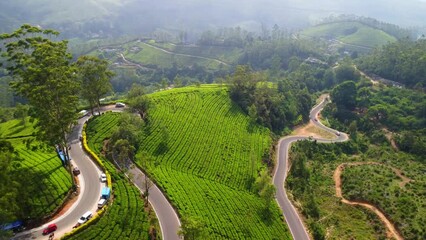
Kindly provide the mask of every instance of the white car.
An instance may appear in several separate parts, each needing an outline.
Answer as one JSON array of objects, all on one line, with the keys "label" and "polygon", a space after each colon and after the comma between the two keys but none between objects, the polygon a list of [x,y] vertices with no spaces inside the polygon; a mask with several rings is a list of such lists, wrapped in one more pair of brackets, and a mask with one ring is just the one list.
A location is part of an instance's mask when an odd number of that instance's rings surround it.
[{"label": "white car", "polygon": [[82,216],[78,221],[78,224],[82,224],[88,221],[92,216],[92,212],[90,211],[89,211],[84,214]]},{"label": "white car", "polygon": [[115,104],[116,109],[117,108],[124,108],[126,105],[124,103],[118,102]]},{"label": "white car", "polygon": [[107,181],[107,177],[105,173],[102,173],[100,176],[100,181],[102,182],[106,182]]}]

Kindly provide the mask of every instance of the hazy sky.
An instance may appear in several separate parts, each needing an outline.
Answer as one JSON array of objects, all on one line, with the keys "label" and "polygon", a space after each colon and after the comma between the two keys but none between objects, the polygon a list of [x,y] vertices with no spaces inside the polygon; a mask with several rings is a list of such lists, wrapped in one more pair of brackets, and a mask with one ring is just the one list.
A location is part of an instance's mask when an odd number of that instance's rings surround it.
[{"label": "hazy sky", "polygon": [[9,31],[23,23],[28,23],[57,28],[66,25],[71,29],[85,29],[96,30],[96,25],[111,26],[115,29],[119,28],[124,32],[132,32],[136,31],[149,32],[157,28],[178,29],[191,29],[197,31],[213,28],[231,26],[252,27],[264,24],[270,27],[275,24],[290,29],[299,29],[316,23],[323,18],[331,15],[350,14],[372,18],[406,27],[426,27],[426,0],[288,0],[154,0],[63,0],[59,1],[43,0],[0,0],[0,31],[5,30]]}]

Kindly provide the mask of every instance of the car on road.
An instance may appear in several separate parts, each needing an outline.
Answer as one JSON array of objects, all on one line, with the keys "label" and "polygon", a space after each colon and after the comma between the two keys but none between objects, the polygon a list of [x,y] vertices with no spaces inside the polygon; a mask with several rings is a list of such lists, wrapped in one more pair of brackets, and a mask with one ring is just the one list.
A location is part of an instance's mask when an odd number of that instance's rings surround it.
[{"label": "car on road", "polygon": [[338,136],[340,136],[342,134],[339,132],[334,133]]},{"label": "car on road", "polygon": [[107,177],[105,173],[101,173],[103,174],[100,174],[100,181],[102,182],[106,182],[107,181]]},{"label": "car on road", "polygon": [[47,235],[57,230],[57,225],[53,223],[54,224],[49,224],[43,231],[43,235]]},{"label": "car on road", "polygon": [[126,105],[124,103],[118,102],[115,104],[116,109],[117,108],[124,108]]},{"label": "car on road", "polygon": [[78,167],[74,167],[73,170],[73,174],[75,175],[79,175],[80,173],[80,169],[79,171]]},{"label": "car on road", "polygon": [[91,211],[87,211],[86,213],[82,215],[80,219],[78,220],[78,224],[82,224],[88,221],[92,216],[93,215]]},{"label": "car on road", "polygon": [[99,200],[98,205],[98,209],[102,209],[105,204],[107,203],[107,199],[102,198],[102,199]]}]

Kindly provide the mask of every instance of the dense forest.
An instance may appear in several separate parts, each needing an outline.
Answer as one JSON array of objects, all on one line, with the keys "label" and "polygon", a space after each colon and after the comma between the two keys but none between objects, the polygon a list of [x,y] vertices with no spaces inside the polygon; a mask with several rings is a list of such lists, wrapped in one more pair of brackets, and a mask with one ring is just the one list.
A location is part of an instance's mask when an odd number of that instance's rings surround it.
[{"label": "dense forest", "polygon": [[381,48],[375,50],[369,55],[361,57],[357,62],[357,66],[366,72],[378,75],[384,78],[398,82],[412,88],[423,89],[426,85],[426,40],[411,41],[409,40],[399,40],[401,41],[386,45]]}]

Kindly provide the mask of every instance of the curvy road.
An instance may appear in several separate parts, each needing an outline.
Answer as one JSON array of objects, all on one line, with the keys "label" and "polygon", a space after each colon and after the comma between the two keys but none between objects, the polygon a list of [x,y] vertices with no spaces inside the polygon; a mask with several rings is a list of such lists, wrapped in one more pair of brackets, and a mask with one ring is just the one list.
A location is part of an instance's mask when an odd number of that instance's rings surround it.
[{"label": "curvy road", "polygon": [[[85,212],[89,211],[96,212],[97,208],[97,203],[100,198],[101,189],[105,184],[100,182],[99,178],[101,171],[86,154],[83,150],[79,138],[81,134],[83,125],[89,117],[87,116],[79,119],[77,124],[68,138],[69,143],[71,147],[70,153],[71,163],[79,168],[81,173],[78,175],[79,183],[80,193],[76,201],[64,214],[41,226],[16,235],[13,239],[48,239],[48,236],[43,236],[42,232],[49,224],[54,223],[59,227],[55,234],[55,238],[58,238],[67,232],[71,231],[73,226],[75,226],[78,220]],[[180,227],[180,222],[178,216],[171,205],[159,189],[154,185],[150,190],[150,201],[159,220],[163,239],[168,240],[180,239],[177,233]],[[116,111],[113,106],[105,106],[101,111],[111,110]],[[134,179],[144,179],[140,176],[135,174]],[[138,182],[134,183],[141,189]]]},{"label": "curvy road", "polygon": [[329,139],[315,138],[303,136],[290,136],[280,139],[278,146],[277,164],[273,178],[273,183],[277,189],[276,194],[276,199],[282,211],[288,226],[292,235],[295,240],[309,240],[310,238],[298,213],[288,198],[284,187],[284,183],[287,176],[288,168],[288,153],[291,143],[302,140],[312,139],[322,143],[342,142],[348,140],[347,134],[336,131],[323,125],[318,119],[318,115],[319,113],[327,103],[329,96],[323,98],[323,100],[310,111],[310,118],[314,125],[329,132],[333,133],[337,137],[331,140]]}]

